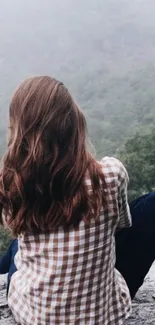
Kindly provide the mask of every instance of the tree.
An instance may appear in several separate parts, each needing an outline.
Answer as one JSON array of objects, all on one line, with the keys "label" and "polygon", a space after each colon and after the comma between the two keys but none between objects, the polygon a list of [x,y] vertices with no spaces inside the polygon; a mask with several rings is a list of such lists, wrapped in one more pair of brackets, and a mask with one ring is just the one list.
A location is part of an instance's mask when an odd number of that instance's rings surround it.
[{"label": "tree", "polygon": [[7,249],[9,244],[11,240],[11,237],[9,233],[1,227],[0,228],[0,255],[2,255],[6,249]]},{"label": "tree", "polygon": [[130,179],[129,186],[129,198],[130,200],[142,194],[155,190],[155,129],[151,129],[149,133],[144,134],[140,133],[136,133],[133,137],[128,140],[124,146],[124,147],[119,153],[119,157],[124,163],[128,171]]}]

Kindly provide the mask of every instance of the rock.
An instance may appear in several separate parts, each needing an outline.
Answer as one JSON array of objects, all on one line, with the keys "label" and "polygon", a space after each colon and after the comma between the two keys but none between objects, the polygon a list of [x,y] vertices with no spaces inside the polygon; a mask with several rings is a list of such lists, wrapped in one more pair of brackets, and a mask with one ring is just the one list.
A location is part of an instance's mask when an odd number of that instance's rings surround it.
[{"label": "rock", "polygon": [[[133,302],[133,311],[131,317],[126,321],[125,325],[155,325],[155,300],[154,302],[155,296],[155,264],[154,264],[151,269],[145,280],[145,281],[142,287],[139,291],[134,301]],[[2,276],[0,276],[0,325],[17,325],[14,320],[8,307],[6,297],[6,277]]]},{"label": "rock", "polygon": [[6,276],[1,276],[0,274],[0,325],[17,325],[13,318],[13,317],[9,308],[8,308],[6,296]]},{"label": "rock", "polygon": [[155,264],[154,264],[151,269],[145,280],[144,284],[143,285],[140,289],[133,303],[133,311],[131,317],[127,320],[125,325],[154,325],[155,323],[155,302],[153,298],[153,295],[155,298]]}]

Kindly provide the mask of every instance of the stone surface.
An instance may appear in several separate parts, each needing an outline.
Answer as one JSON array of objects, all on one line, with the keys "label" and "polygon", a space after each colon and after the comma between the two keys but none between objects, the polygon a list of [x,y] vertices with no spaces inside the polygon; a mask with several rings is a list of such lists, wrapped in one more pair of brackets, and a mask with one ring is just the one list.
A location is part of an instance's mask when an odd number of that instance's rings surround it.
[{"label": "stone surface", "polygon": [[14,325],[16,324],[12,316],[7,304],[6,295],[6,276],[0,276],[0,325]]},{"label": "stone surface", "polygon": [[155,325],[155,264],[154,264],[151,269],[145,280],[145,281],[143,285],[139,291],[133,303],[133,311],[131,316],[125,325]]},{"label": "stone surface", "polygon": [[[155,325],[155,264],[154,264],[146,278],[144,283],[142,287],[139,291],[133,303],[133,311],[131,317],[127,320],[125,325]],[[16,325],[16,324],[7,305],[6,296],[6,277],[4,276],[0,276],[0,325]]]}]

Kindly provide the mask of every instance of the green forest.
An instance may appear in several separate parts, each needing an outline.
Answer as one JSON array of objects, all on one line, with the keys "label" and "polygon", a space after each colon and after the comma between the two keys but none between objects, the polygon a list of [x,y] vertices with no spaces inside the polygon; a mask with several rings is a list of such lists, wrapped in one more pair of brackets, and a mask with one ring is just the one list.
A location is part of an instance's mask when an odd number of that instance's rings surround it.
[{"label": "green forest", "polygon": [[[155,171],[155,151],[154,147],[155,137],[155,21],[154,17],[155,7],[155,2],[150,0],[84,0],[46,1],[46,5],[42,0],[36,0],[23,2],[19,0],[14,0],[14,7],[12,7],[11,0],[1,0],[0,25],[0,35],[1,39],[0,56],[0,156],[2,157],[6,147],[7,127],[9,104],[13,91],[22,80],[28,76],[41,74],[54,76],[66,84],[85,114],[88,124],[89,135],[96,151],[96,155],[98,159],[106,155],[112,155],[122,160],[127,168],[130,177],[129,190],[129,201],[140,195],[155,189],[154,179]],[[6,248],[10,239],[4,231],[0,228],[0,254]]]}]

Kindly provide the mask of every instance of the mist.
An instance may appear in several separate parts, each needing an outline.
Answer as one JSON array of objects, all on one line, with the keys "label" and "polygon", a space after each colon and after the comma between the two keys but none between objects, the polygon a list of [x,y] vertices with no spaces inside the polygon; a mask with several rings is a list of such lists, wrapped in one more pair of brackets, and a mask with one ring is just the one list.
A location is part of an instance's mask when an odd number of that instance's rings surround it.
[{"label": "mist", "polygon": [[57,2],[49,0],[26,0],[1,0],[0,17],[0,116],[0,136],[1,153],[4,151],[9,107],[9,103],[14,90],[24,78],[34,75],[51,75],[64,82],[84,111],[88,121],[89,133],[99,155],[108,154],[113,154],[135,130],[153,125],[155,120],[155,21],[154,17],[155,9],[155,0],[145,0],[58,0]]}]

